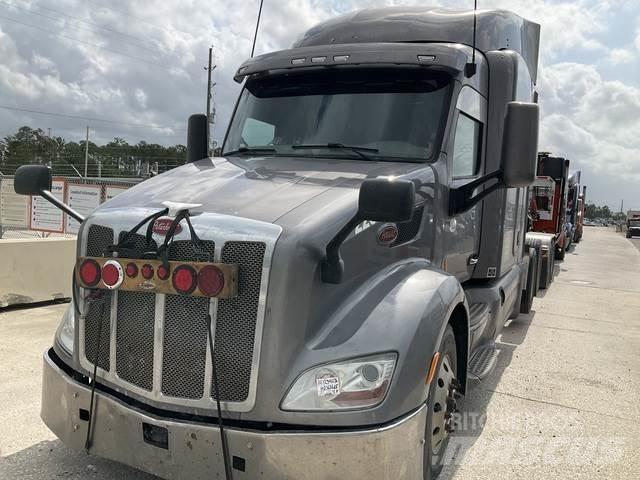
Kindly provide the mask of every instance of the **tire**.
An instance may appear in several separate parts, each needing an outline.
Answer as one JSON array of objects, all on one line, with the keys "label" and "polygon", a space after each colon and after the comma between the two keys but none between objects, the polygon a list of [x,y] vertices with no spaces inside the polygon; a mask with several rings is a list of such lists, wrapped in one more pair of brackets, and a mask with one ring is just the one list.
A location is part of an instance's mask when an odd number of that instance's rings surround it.
[{"label": "tire", "polygon": [[525,314],[530,313],[532,307],[535,289],[532,282],[537,281],[537,252],[534,248],[530,248],[529,253],[529,265],[526,280],[526,285],[522,292],[520,308],[520,313]]},{"label": "tire", "polygon": [[541,282],[542,272],[543,255],[542,248],[542,241],[538,239],[527,238],[525,241],[525,246],[528,247],[535,248],[537,255],[536,270],[535,272],[536,276],[536,280],[533,285],[534,285],[534,291],[533,293],[534,297],[538,295],[538,291],[540,287],[539,284]]},{"label": "tire", "polygon": [[632,238],[632,236],[630,232],[627,232],[626,237],[627,238]]},{"label": "tire", "polygon": [[[425,439],[423,461],[423,480],[434,480],[442,470],[450,435],[445,428],[446,414],[452,408],[447,400],[456,382],[457,374],[457,352],[455,338],[452,327],[448,324],[439,347],[440,356],[436,368],[436,373],[429,388],[427,403],[427,417],[425,429]],[[455,408],[455,401],[453,401],[453,408]]]},{"label": "tire", "polygon": [[[546,289],[550,283],[549,276],[549,259],[542,254],[542,258],[539,281],[539,289]],[[547,254],[548,255],[552,254],[549,251]]]}]

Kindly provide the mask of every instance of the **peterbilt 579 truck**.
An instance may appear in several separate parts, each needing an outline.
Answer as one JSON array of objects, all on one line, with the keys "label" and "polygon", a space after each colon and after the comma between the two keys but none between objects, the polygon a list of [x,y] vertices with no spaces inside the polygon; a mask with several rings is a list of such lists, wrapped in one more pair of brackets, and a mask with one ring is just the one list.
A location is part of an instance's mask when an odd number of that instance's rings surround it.
[{"label": "peterbilt 579 truck", "polygon": [[44,359],[42,419],[65,444],[168,478],[367,478],[435,478],[444,463],[458,397],[469,393],[469,384],[489,376],[496,357],[495,340],[508,319],[518,317],[523,297],[531,288],[530,250],[525,243],[528,201],[527,188],[535,177],[539,110],[534,102],[540,26],[507,11],[456,12],[405,7],[368,10],[332,19],[307,31],[291,49],[251,58],[236,71],[235,80],[244,84],[225,139],[222,158],[207,158],[206,117],[190,117],[187,164],[133,187],[83,218],[50,194],[51,173],[43,166],[24,166],[15,174],[18,193],[43,196],[83,222],[78,238],[73,300]]}]

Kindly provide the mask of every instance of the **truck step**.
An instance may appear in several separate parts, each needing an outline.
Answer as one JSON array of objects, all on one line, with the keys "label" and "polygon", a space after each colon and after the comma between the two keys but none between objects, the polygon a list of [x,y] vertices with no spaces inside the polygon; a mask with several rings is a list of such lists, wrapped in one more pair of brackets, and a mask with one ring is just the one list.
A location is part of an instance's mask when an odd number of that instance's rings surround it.
[{"label": "truck step", "polygon": [[486,325],[489,315],[489,306],[485,303],[474,303],[469,306],[469,320],[470,330],[474,331],[480,327]]},{"label": "truck step", "polygon": [[470,379],[474,379],[478,381],[481,381],[490,375],[497,364],[499,353],[499,351],[493,342],[485,346],[479,348],[474,354],[469,363],[468,370],[468,375]]}]

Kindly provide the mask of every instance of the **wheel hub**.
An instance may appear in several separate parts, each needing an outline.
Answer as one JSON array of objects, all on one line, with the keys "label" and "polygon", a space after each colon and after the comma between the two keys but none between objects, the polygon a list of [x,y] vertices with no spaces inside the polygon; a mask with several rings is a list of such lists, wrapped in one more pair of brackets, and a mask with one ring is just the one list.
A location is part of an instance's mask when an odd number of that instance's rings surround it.
[{"label": "wheel hub", "polygon": [[432,418],[431,447],[434,455],[438,454],[448,436],[454,431],[455,425],[453,415],[457,410],[457,404],[456,400],[460,396],[458,392],[460,386],[455,377],[449,357],[445,356],[441,364],[437,375],[435,379],[435,390],[431,407],[433,409]]}]

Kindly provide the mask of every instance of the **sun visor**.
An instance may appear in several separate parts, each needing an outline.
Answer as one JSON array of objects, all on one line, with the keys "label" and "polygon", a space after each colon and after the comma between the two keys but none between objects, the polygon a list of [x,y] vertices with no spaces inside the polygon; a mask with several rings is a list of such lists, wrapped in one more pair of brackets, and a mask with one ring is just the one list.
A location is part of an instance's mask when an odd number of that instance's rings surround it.
[{"label": "sun visor", "polygon": [[300,68],[357,65],[388,65],[392,66],[407,65],[438,66],[444,69],[456,71],[462,71],[468,59],[467,54],[461,49],[447,45],[434,43],[428,44],[404,44],[400,46],[394,43],[380,43],[378,44],[362,44],[332,45],[298,48],[280,51],[259,56],[251,59],[244,63],[237,71],[234,77],[235,82],[241,83],[247,76],[275,71],[290,70]]}]

